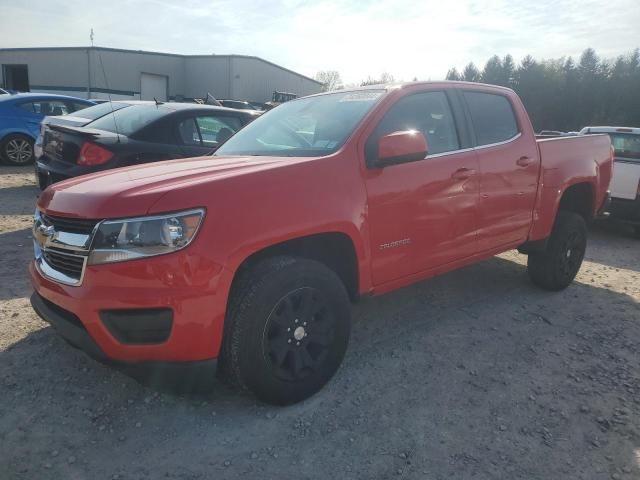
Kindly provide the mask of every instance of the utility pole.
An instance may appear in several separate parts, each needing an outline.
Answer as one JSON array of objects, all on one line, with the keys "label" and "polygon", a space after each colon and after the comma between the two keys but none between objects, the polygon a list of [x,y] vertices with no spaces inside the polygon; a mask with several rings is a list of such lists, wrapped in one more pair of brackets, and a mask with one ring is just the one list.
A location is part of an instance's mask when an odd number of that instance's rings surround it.
[{"label": "utility pole", "polygon": [[87,99],[91,98],[91,52],[94,46],[94,31],[92,27],[90,33],[91,48],[87,48],[87,63],[88,69],[87,74],[88,72],[87,82],[88,80],[87,87]]}]

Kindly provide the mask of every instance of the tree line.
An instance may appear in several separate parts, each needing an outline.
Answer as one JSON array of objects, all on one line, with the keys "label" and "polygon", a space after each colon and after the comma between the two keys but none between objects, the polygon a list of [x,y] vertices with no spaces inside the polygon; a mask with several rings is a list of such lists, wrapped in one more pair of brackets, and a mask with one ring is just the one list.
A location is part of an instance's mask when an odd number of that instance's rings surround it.
[{"label": "tree line", "polygon": [[488,60],[481,72],[473,63],[468,63],[460,73],[456,68],[450,69],[445,77],[449,80],[460,80],[500,85],[515,89],[528,111],[535,129],[576,131],[587,125],[606,125],[640,127],[640,48],[610,61],[601,59],[591,47],[582,53],[577,64],[572,57],[538,61],[527,55],[517,66],[511,54],[501,58],[495,55]]}]

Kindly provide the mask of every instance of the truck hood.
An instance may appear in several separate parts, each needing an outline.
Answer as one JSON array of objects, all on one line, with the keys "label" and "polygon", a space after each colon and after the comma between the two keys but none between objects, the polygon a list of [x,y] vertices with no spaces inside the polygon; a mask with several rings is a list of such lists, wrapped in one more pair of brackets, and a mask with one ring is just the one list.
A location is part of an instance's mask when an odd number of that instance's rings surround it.
[{"label": "truck hood", "polygon": [[52,215],[90,219],[121,218],[147,214],[155,202],[166,193],[177,188],[183,188],[187,185],[198,185],[276,167],[285,163],[295,163],[297,159],[290,157],[215,157],[210,156],[166,161],[116,169],[78,177],[52,185],[41,194],[38,203],[38,208]]}]

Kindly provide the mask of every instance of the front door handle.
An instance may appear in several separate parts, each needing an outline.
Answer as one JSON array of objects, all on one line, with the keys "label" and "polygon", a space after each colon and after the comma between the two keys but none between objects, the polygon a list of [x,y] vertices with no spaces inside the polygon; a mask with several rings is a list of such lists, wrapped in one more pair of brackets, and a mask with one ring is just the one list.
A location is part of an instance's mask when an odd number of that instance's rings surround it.
[{"label": "front door handle", "polygon": [[451,175],[452,180],[453,179],[458,180],[465,180],[471,177],[476,174],[476,173],[475,169],[465,168],[461,168],[457,170]]},{"label": "front door handle", "polygon": [[529,157],[525,156],[522,156],[516,161],[517,165],[522,167],[526,167],[533,163],[535,161]]}]

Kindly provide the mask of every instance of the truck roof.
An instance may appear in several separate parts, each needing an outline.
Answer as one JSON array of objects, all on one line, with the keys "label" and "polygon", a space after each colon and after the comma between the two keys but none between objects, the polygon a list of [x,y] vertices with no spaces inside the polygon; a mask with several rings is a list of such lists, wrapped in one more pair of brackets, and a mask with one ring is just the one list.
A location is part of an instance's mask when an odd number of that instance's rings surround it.
[{"label": "truck roof", "polygon": [[[315,94],[309,96],[316,96],[329,94],[339,92],[363,91],[372,90],[390,90],[406,88],[411,86],[428,85],[437,85],[446,86],[455,85],[472,87],[477,89],[478,87],[511,92],[514,90],[502,86],[473,82],[442,80],[443,81],[426,81],[404,82],[398,82],[363,86],[343,89],[344,90],[337,90]],[[302,98],[309,98],[308,97],[299,97]]]}]

